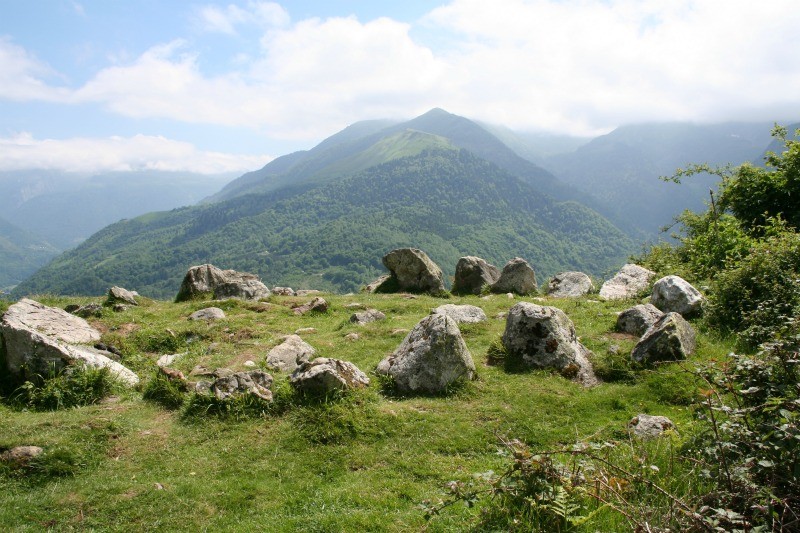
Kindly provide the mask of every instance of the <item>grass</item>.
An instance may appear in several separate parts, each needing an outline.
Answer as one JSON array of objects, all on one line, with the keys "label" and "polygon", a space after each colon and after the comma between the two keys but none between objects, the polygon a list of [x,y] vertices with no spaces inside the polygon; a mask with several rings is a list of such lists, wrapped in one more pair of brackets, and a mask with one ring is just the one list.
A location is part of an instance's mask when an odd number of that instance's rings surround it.
[{"label": "grass", "polygon": [[[636,340],[614,333],[615,314],[635,302],[596,302],[590,298],[577,300],[508,299],[505,295],[453,297],[447,303],[479,305],[490,318],[488,323],[462,327],[462,333],[476,363],[479,379],[442,397],[397,397],[385,394],[373,371],[378,362],[398,346],[408,331],[443,300],[424,295],[411,298],[387,294],[327,295],[329,313],[296,316],[290,308],[313,297],[275,297],[262,304],[237,301],[172,303],[142,299],[142,305],[118,313],[108,310],[90,321],[103,333],[103,342],[120,348],[123,361],[143,377],[150,401],[138,390],[90,405],[50,412],[34,412],[0,401],[0,449],[21,445],[41,445],[47,452],[31,469],[0,469],[0,529],[9,531],[74,530],[130,531],[139,530],[412,531],[462,531],[475,522],[477,510],[454,505],[426,523],[420,502],[445,497],[445,483],[491,470],[501,471],[508,460],[501,454],[498,436],[521,439],[532,447],[552,448],[585,439],[626,440],[626,423],[639,412],[669,416],[678,426],[678,440],[691,433],[693,418],[690,404],[697,386],[676,363],[647,369],[632,367],[626,359]],[[349,360],[369,374],[373,382],[367,390],[324,401],[293,397],[283,375],[274,372],[278,409],[240,407],[231,417],[191,397],[154,383],[156,358],[167,353],[185,353],[172,365],[188,376],[197,365],[245,370],[248,359],[261,366],[269,349],[300,328],[315,328],[302,336],[323,356]],[[506,323],[495,316],[522,300],[560,307],[574,320],[579,336],[611,379],[591,390],[548,372],[507,372],[501,364],[487,364]],[[692,362],[721,357],[732,349],[731,341],[707,335],[699,328],[699,349]],[[384,312],[388,319],[360,326],[348,322],[353,301]],[[191,312],[209,305],[221,307],[228,317],[217,322],[187,321]],[[620,519],[605,511],[586,524],[584,531],[615,530]],[[98,299],[41,297],[47,305],[85,304]],[[354,331],[360,335],[355,342],[345,337]]]}]

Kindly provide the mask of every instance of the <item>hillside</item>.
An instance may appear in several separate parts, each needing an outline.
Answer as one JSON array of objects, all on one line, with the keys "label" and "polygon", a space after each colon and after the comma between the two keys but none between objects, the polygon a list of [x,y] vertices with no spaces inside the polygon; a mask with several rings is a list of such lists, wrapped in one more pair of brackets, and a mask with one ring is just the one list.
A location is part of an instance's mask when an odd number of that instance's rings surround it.
[{"label": "hillside", "polygon": [[60,252],[43,239],[12,224],[0,217],[0,294],[8,291]]},{"label": "hillside", "polygon": [[[174,296],[175,288],[189,266],[210,262],[219,266],[257,273],[269,284],[352,292],[384,272],[379,259],[392,248],[407,246],[422,248],[451,276],[459,256],[479,255],[499,265],[518,255],[530,261],[541,277],[566,269],[579,269],[599,276],[618,266],[635,248],[633,242],[601,216],[577,202],[560,202],[523,180],[466,150],[443,148],[441,138],[427,135],[429,150],[395,159],[314,188],[285,188],[265,194],[250,194],[217,203],[153,214],[111,225],[60,257],[18,287],[15,294],[50,293],[73,294],[100,294],[116,283],[150,296],[166,298]],[[374,154],[387,152],[380,142],[361,154],[371,162]],[[419,149],[421,136],[401,133],[400,137]]]},{"label": "hillside", "polygon": [[761,162],[761,154],[770,142],[771,124],[745,124],[731,123],[703,126],[690,124],[675,123],[671,124],[646,124],[621,127],[608,134],[594,139],[572,152],[555,155],[539,160],[541,165],[569,184],[594,197],[608,208],[616,211],[622,225],[644,238],[656,238],[661,227],[671,225],[673,218],[685,209],[700,210],[708,199],[708,191],[715,186],[716,179],[709,176],[697,176],[680,186],[659,180],[659,176],[671,176],[677,168],[683,168],[692,163],[707,163],[711,165],[739,164],[745,161]]}]

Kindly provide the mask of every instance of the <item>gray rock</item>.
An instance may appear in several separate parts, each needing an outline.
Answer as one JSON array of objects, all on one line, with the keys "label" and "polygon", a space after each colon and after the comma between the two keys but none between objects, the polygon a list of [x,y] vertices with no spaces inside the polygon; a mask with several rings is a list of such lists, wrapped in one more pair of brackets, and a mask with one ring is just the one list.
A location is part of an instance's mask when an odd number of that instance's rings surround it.
[{"label": "gray rock", "polygon": [[300,393],[312,395],[327,395],[334,392],[366,387],[370,382],[368,377],[352,363],[336,359],[322,358],[317,358],[299,366],[289,378],[290,384]]},{"label": "gray rock", "polygon": [[7,310],[0,321],[0,341],[5,351],[6,369],[14,380],[27,380],[49,375],[53,371],[57,372],[68,366],[79,364],[97,368],[107,368],[120,380],[130,385],[135,385],[139,380],[138,376],[130,370],[112,359],[109,353],[84,344],[93,344],[100,340],[100,333],[89,325],[85,320],[60,309],[48,307],[38,302],[28,299],[22,299]]},{"label": "gray rock", "polygon": [[213,382],[202,381],[197,383],[195,389],[198,394],[214,395],[218,400],[224,400],[240,395],[251,394],[263,400],[272,401],[272,393],[270,389],[273,379],[271,375],[260,370],[255,370],[246,372],[217,372],[220,376]]},{"label": "gray rock", "polygon": [[590,277],[582,272],[568,271],[556,274],[548,283],[547,292],[548,295],[555,298],[574,298],[583,296],[594,290],[594,286]]},{"label": "gray rock", "polygon": [[313,289],[300,289],[296,291],[295,290],[295,295],[301,297],[313,295],[317,295],[322,294],[322,291]]},{"label": "gray rock", "polygon": [[391,251],[383,257],[382,261],[385,267],[390,270],[391,278],[375,290],[380,292],[389,284],[396,283],[398,291],[425,292],[436,294],[444,291],[443,271],[422,250],[410,248],[402,248]]},{"label": "gray rock", "polygon": [[632,357],[633,361],[648,363],[663,361],[675,361],[684,359],[693,352],[696,346],[695,333],[691,325],[678,313],[671,312],[665,314],[654,324],[648,329],[633,350]]},{"label": "gray rock", "polygon": [[137,306],[138,304],[135,297],[136,296],[133,292],[118,286],[114,286],[109,289],[106,304],[108,305],[119,304],[119,303]]},{"label": "gray rock", "polygon": [[349,341],[354,342],[360,340],[360,336],[356,332],[352,332],[345,335],[345,339]]},{"label": "gray rock", "polygon": [[304,341],[297,335],[288,335],[283,342],[269,351],[266,357],[266,362],[267,366],[288,374],[293,372],[302,364],[313,358],[316,354],[316,350],[309,344]]},{"label": "gray rock", "polygon": [[364,325],[368,323],[383,320],[386,318],[386,315],[380,311],[376,309],[368,309],[361,312],[357,312],[350,316],[350,322],[360,325]]},{"label": "gray rock", "polygon": [[607,300],[624,299],[634,298],[647,289],[655,273],[638,265],[630,264],[625,264],[615,276],[603,283],[598,296]]},{"label": "gray rock", "polygon": [[651,304],[640,304],[625,310],[617,317],[616,327],[618,331],[635,335],[640,337],[654,324],[663,316],[663,313],[657,308]]},{"label": "gray rock", "polygon": [[222,299],[235,298],[247,300],[255,300],[270,297],[270,290],[253,274],[239,272],[232,270],[222,270],[209,264],[192,267],[187,271],[175,300],[178,302],[203,298]]},{"label": "gray rock", "polygon": [[557,308],[537,305],[529,302],[520,302],[510,309],[507,316],[505,330],[502,336],[502,343],[510,358],[532,368],[547,369],[555,369],[567,377],[576,379],[587,387],[598,383],[588,358],[590,353],[578,340],[574,325],[564,312]]},{"label": "gray rock", "polygon": [[504,267],[498,280],[491,287],[491,291],[497,293],[515,293],[521,295],[535,294],[538,290],[534,269],[523,259],[518,257],[509,261]]},{"label": "gray rock", "polygon": [[629,431],[635,436],[641,438],[648,439],[660,437],[666,430],[675,430],[675,425],[669,418],[662,416],[656,416],[645,414],[640,414],[631,419],[628,425]]},{"label": "gray rock", "polygon": [[476,323],[488,321],[488,319],[484,311],[479,307],[471,305],[466,305],[444,304],[434,309],[433,313],[443,314],[455,320],[458,324],[465,323]]},{"label": "gray rock", "polygon": [[155,362],[158,367],[168,367],[176,361],[184,356],[188,354],[188,352],[180,352],[182,353],[167,354],[163,355]]},{"label": "gray rock", "polygon": [[680,276],[665,276],[654,283],[651,299],[651,303],[656,307],[664,312],[676,312],[685,317],[689,317],[697,315],[701,312],[701,306],[703,301],[703,297],[699,291]]},{"label": "gray rock", "polygon": [[227,318],[223,310],[217,307],[209,307],[196,311],[189,316],[188,319],[193,321],[198,320],[215,320]]},{"label": "gray rock", "polygon": [[309,312],[321,312],[319,313],[327,312],[328,308],[328,302],[324,299],[320,297],[315,297],[309,302],[305,304],[292,307],[295,314],[303,315]]},{"label": "gray rock", "polygon": [[363,292],[370,293],[375,293],[378,289],[380,287],[391,278],[391,275],[387,274],[379,277],[375,280],[367,285],[363,288]]},{"label": "gray rock", "polygon": [[69,311],[73,314],[82,318],[98,317],[102,316],[103,306],[99,304],[95,303],[91,303],[83,306],[79,306],[73,311]]},{"label": "gray rock", "polygon": [[277,287],[277,286],[272,288],[271,293],[280,296],[295,296],[295,292],[292,288],[286,287]]},{"label": "gray rock", "polygon": [[456,266],[453,286],[451,292],[455,294],[472,294],[477,295],[482,293],[484,286],[488,287],[495,283],[500,277],[500,272],[497,267],[488,263],[484,259],[473,256],[466,256],[460,258]]},{"label": "gray rock", "polygon": [[36,446],[17,446],[1,453],[0,454],[0,462],[22,464],[26,463],[39,456],[44,452],[43,448]]},{"label": "gray rock", "polygon": [[453,383],[474,378],[475,367],[472,357],[462,337],[456,321],[444,314],[431,314],[420,321],[405,338],[395,351],[380,362],[376,370],[378,374],[391,377],[399,392],[416,393],[444,393]]}]

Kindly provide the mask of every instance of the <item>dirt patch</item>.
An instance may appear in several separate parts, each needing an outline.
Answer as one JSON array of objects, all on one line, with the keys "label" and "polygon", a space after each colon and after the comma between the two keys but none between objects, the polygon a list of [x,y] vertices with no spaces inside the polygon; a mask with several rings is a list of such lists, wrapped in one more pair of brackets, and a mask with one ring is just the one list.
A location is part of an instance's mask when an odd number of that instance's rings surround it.
[{"label": "dirt patch", "polygon": [[638,341],[639,337],[632,334],[617,332],[613,332],[604,336],[607,338],[617,340],[627,340]]}]

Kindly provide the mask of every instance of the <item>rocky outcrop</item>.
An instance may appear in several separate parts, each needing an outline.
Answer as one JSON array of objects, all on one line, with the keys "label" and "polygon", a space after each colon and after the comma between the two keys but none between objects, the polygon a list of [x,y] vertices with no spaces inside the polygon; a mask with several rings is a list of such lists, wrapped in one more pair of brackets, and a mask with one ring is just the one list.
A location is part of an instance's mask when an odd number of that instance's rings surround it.
[{"label": "rocky outcrop", "polygon": [[383,320],[386,318],[386,315],[382,312],[376,309],[368,309],[364,311],[357,312],[350,316],[350,322],[359,325],[364,325],[373,322]]},{"label": "rocky outcrop", "polygon": [[594,385],[597,381],[588,358],[589,352],[578,340],[574,325],[564,312],[554,307],[541,306],[527,302],[521,302],[512,307],[507,315],[505,331],[502,336],[502,343],[511,361],[518,361],[531,368],[554,369],[567,377],[576,379],[587,386]]},{"label": "rocky outcrop", "polygon": [[687,318],[693,316],[700,314],[703,297],[698,290],[682,278],[678,276],[671,275],[661,278],[654,284],[651,299],[651,303],[663,312],[676,312]]},{"label": "rocky outcrop", "polygon": [[582,272],[568,271],[556,274],[548,283],[547,291],[547,295],[556,298],[575,298],[583,296],[594,290],[594,286],[590,277]]},{"label": "rocky outcrop", "polygon": [[538,290],[534,269],[523,259],[518,257],[509,261],[504,267],[499,278],[491,287],[491,291],[495,293],[515,293],[521,295],[535,294]]},{"label": "rocky outcrop", "polygon": [[402,248],[391,251],[382,258],[384,266],[390,271],[390,278],[376,288],[375,292],[394,292],[398,291],[423,292],[434,294],[441,293],[445,289],[442,270],[422,250],[411,248]]},{"label": "rocky outcrop", "polygon": [[107,297],[106,304],[109,305],[120,304],[118,303],[136,306],[138,305],[136,298],[137,294],[121,287],[115,286],[110,288]]},{"label": "rocky outcrop", "polygon": [[453,286],[451,292],[454,294],[472,294],[477,295],[481,293],[485,287],[489,287],[495,283],[500,277],[500,270],[496,267],[488,263],[483,259],[475,256],[466,256],[460,258],[456,266]]},{"label": "rocky outcrop", "polygon": [[305,362],[295,370],[289,379],[291,385],[300,393],[317,396],[323,396],[339,391],[343,391],[365,387],[369,385],[370,380],[357,366],[352,363],[336,359],[322,358],[317,358],[309,362]]},{"label": "rocky outcrop", "polygon": [[223,310],[217,307],[209,307],[193,312],[187,319],[192,321],[201,320],[209,320],[207,321],[215,320],[224,319],[226,316]]},{"label": "rocky outcrop", "polygon": [[0,342],[5,354],[6,370],[14,380],[28,380],[50,375],[53,371],[57,372],[68,366],[82,364],[90,367],[107,368],[120,380],[130,385],[135,385],[139,380],[138,376],[128,368],[113,360],[110,352],[99,350],[91,346],[100,340],[100,333],[89,325],[85,320],[60,309],[48,307],[38,302],[28,299],[22,299],[7,310],[0,321]]},{"label": "rocky outcrop", "polygon": [[666,431],[675,429],[675,425],[669,418],[662,416],[657,416],[645,414],[639,414],[632,419],[628,424],[629,432],[636,437],[644,439],[650,439],[659,437]]},{"label": "rocky outcrop", "polygon": [[640,304],[625,310],[617,317],[616,327],[618,331],[631,334],[640,337],[654,324],[663,316],[663,313],[657,308],[651,304]]},{"label": "rocky outcrop", "polygon": [[259,279],[256,275],[229,270],[222,270],[209,264],[192,267],[187,271],[175,300],[177,302],[198,299],[223,299],[236,298],[246,300],[256,300],[269,297],[271,292]]},{"label": "rocky outcrop", "polygon": [[651,280],[657,274],[640,266],[632,264],[625,264],[615,276],[603,283],[599,293],[600,297],[608,300],[627,299],[636,297],[648,288]]},{"label": "rocky outcrop", "polygon": [[260,370],[256,370],[245,372],[234,372],[228,369],[219,369],[213,374],[216,378],[213,382],[201,381],[197,383],[195,389],[198,394],[215,396],[218,400],[225,400],[236,396],[250,394],[266,401],[272,401],[272,393],[270,389],[273,379],[271,375]]},{"label": "rocky outcrop", "polygon": [[297,367],[308,361],[316,355],[316,350],[309,344],[304,341],[297,335],[288,335],[283,342],[269,351],[266,357],[266,364],[270,367],[285,373],[291,373],[295,371]]},{"label": "rocky outcrop", "polygon": [[671,312],[664,315],[652,326],[646,332],[634,348],[632,354],[632,360],[639,362],[648,363],[664,361],[675,361],[684,359],[693,352],[696,346],[695,333],[691,325],[678,313]]},{"label": "rocky outcrop", "polygon": [[433,313],[443,314],[455,320],[457,324],[466,323],[477,323],[487,321],[488,319],[483,310],[479,307],[471,305],[465,305],[445,304],[434,309]]},{"label": "rocky outcrop", "polygon": [[472,357],[462,337],[456,321],[444,314],[431,314],[423,319],[413,328],[395,351],[381,361],[376,369],[376,373],[390,377],[398,391],[405,393],[422,393],[435,394],[445,392],[452,384],[474,378],[475,367]]},{"label": "rocky outcrop", "polygon": [[316,312],[323,313],[328,311],[328,302],[323,298],[319,297],[315,297],[309,302],[305,304],[294,306],[293,310],[295,314],[301,315],[305,314],[309,312]]}]

